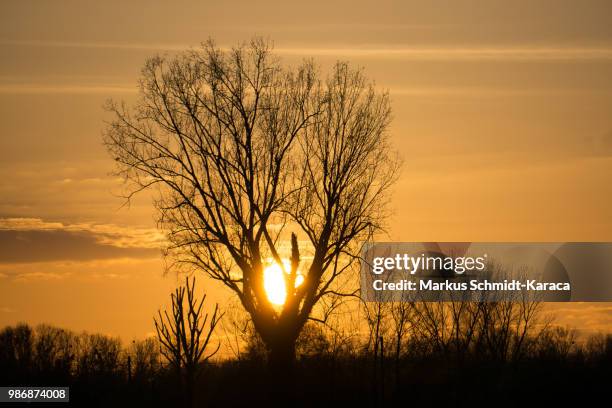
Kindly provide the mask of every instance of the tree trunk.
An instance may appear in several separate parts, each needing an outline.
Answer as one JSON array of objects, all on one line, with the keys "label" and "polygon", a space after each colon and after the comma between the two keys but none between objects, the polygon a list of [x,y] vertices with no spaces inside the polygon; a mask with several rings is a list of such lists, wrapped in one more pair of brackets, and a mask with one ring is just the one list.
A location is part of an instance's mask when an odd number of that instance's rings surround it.
[{"label": "tree trunk", "polygon": [[401,332],[397,334],[396,341],[395,365],[395,373],[396,387],[396,391],[399,390],[400,386],[400,364],[401,346],[402,334]]},{"label": "tree trunk", "polygon": [[185,408],[193,408],[195,405],[194,392],[195,394],[195,373],[192,367],[186,370],[185,387]]},{"label": "tree trunk", "polygon": [[296,356],[295,353],[295,342],[291,336],[280,336],[269,344],[269,366],[272,373],[277,373],[284,376],[289,374],[293,371]]},{"label": "tree trunk", "polygon": [[289,336],[280,336],[268,345],[268,365],[270,380],[275,385],[271,390],[270,399],[276,403],[289,405],[294,401],[295,391],[294,371],[295,361],[295,340]]}]

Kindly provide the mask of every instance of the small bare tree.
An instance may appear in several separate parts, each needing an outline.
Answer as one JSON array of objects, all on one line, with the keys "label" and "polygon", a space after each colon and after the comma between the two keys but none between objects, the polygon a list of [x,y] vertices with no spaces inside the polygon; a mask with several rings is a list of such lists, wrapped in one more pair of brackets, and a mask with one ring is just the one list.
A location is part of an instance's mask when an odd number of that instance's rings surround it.
[{"label": "small bare tree", "polygon": [[195,277],[190,281],[187,277],[184,286],[179,286],[171,296],[172,304],[171,313],[158,311],[158,316],[154,318],[154,322],[158,338],[161,344],[160,352],[177,371],[181,385],[186,388],[187,406],[191,406],[193,402],[193,394],[195,381],[200,371],[200,366],[216,354],[220,347],[220,342],[212,352],[206,354],[213,333],[223,314],[219,312],[219,307],[216,303],[214,311],[209,321],[209,313],[203,314],[203,305],[207,295],[203,295],[200,301],[195,297]]}]

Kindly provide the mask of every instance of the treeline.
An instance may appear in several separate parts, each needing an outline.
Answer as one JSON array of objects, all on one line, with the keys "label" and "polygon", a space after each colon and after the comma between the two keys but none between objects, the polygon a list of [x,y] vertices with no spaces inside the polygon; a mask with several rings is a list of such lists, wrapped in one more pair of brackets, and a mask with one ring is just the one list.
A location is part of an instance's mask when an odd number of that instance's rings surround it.
[{"label": "treeline", "polygon": [[133,342],[125,347],[118,337],[112,337],[99,334],[77,333],[48,325],[39,325],[33,328],[25,323],[4,328],[0,333],[0,383],[4,386],[70,386],[71,400],[96,406],[107,406],[115,402],[137,400],[145,404],[161,397],[158,385],[163,379],[163,371],[157,341],[153,339]]},{"label": "treeline", "polygon": [[[299,371],[316,375],[298,375],[302,398],[316,393],[319,401],[354,402],[382,405],[386,402],[474,404],[514,405],[528,399],[550,403],[575,399],[583,402],[604,394],[612,374],[612,334],[581,336],[573,329],[558,325],[545,313],[543,302],[363,302],[360,315],[352,324],[342,315],[336,324],[332,318],[324,324],[308,323],[296,343]],[[236,358],[246,364],[254,360],[265,361],[265,347],[243,321],[243,350],[236,353]]]},{"label": "treeline", "polygon": [[[319,323],[308,323],[298,341],[294,383],[289,396],[285,389],[281,396],[265,370],[266,349],[247,324],[232,334],[240,337],[240,351],[231,359],[207,363],[197,380],[194,406],[241,406],[247,403],[286,403],[288,397],[295,406],[329,405],[352,402],[383,406],[386,402],[459,403],[482,404],[505,395],[498,405],[506,405],[527,398],[544,402],[588,399],[605,392],[612,373],[612,336],[597,335],[578,341],[574,331],[543,322],[531,324],[522,340],[523,327],[519,322],[527,313],[516,304],[511,311],[503,306],[464,303],[398,304],[373,303],[367,306],[366,319],[369,332],[365,336],[348,327],[341,331]],[[157,339],[133,342],[125,345],[117,338],[97,334],[77,333],[47,325],[32,326],[21,324],[0,330],[0,385],[49,385],[70,387],[72,404],[83,406],[177,406],[185,404],[174,368],[163,359]]]}]

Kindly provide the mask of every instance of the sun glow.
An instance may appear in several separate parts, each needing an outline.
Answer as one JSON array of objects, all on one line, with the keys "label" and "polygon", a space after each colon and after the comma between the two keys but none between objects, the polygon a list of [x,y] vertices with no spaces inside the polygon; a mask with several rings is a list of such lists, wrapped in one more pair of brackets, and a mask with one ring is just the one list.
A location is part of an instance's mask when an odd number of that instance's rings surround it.
[{"label": "sun glow", "polygon": [[[286,278],[286,274],[278,263],[273,262],[264,268],[264,288],[269,301],[274,305],[280,306],[284,304],[287,296],[285,278]],[[305,278],[299,272],[296,278],[295,287],[301,285]],[[287,273],[290,271],[291,265],[288,260],[282,259],[283,266]]]}]

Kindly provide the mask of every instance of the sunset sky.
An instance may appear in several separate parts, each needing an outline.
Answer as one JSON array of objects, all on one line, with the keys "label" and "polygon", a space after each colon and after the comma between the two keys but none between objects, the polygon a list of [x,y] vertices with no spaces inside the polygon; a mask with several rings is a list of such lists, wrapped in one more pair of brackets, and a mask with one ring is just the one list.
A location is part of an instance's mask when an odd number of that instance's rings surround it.
[{"label": "sunset sky", "polygon": [[[120,335],[123,339],[142,338],[153,330],[152,315],[165,303],[177,277],[162,276],[163,262],[158,248],[162,235],[156,230],[150,197],[141,197],[128,208],[121,208],[120,180],[108,174],[114,165],[100,142],[104,121],[110,119],[101,107],[107,98],[134,101],[139,72],[147,57],[194,47],[211,36],[223,47],[261,35],[274,41],[277,54],[289,65],[312,56],[324,70],[340,58],[362,67],[379,86],[390,90],[393,109],[392,138],[404,161],[403,173],[394,191],[388,241],[612,241],[612,1],[382,1],[236,2],[36,1],[2,1],[0,5],[0,324],[46,322],[73,329]],[[559,320],[585,331],[612,331],[612,304],[562,304],[555,306]],[[211,298],[221,301],[229,294],[218,286],[210,286]]]}]

